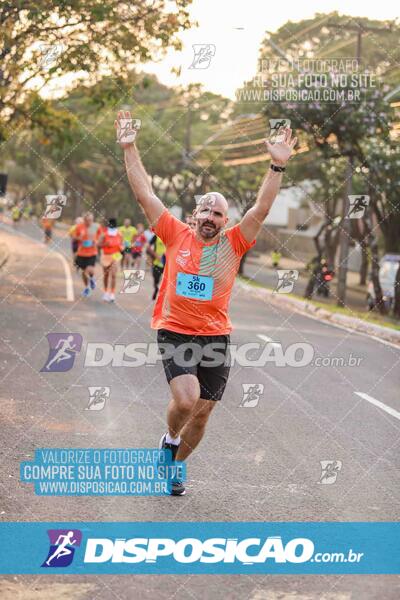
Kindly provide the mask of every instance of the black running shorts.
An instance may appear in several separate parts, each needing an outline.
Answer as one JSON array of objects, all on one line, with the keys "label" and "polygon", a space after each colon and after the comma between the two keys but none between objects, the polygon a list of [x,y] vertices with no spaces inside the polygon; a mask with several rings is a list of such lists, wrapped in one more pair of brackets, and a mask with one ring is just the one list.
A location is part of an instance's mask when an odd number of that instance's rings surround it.
[{"label": "black running shorts", "polygon": [[163,357],[163,364],[168,383],[175,377],[185,374],[191,374],[197,376],[200,386],[200,395],[201,399],[217,401],[221,399],[227,383],[230,369],[230,354],[229,349],[230,335],[205,336],[201,335],[190,335],[173,332],[165,329],[159,329],[157,339],[160,352]]},{"label": "black running shorts", "polygon": [[79,256],[76,256],[75,263],[81,270],[85,270],[88,266],[95,266],[97,255],[87,257],[81,256],[77,255]]}]

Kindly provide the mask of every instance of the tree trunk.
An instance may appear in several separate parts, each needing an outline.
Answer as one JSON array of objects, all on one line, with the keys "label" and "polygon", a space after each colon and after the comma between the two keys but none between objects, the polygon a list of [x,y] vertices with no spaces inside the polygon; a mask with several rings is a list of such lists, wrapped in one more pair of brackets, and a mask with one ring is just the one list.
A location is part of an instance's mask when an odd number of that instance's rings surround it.
[{"label": "tree trunk", "polygon": [[365,239],[371,251],[371,279],[373,284],[375,296],[375,304],[381,314],[386,314],[386,309],[380,284],[379,277],[379,254],[377,241],[372,226],[370,209],[364,220],[366,232]]},{"label": "tree trunk", "polygon": [[399,318],[400,320],[400,262],[396,273],[395,283],[394,300],[393,313],[394,317]]},{"label": "tree trunk", "polygon": [[310,263],[311,274],[304,293],[304,298],[311,300],[313,295],[318,278],[318,275],[320,270],[321,258],[321,254],[319,254],[315,257],[314,257]]},{"label": "tree trunk", "polygon": [[325,233],[325,241],[324,256],[330,268],[334,271],[335,264],[335,260],[339,239],[339,237],[337,233],[331,226],[327,226]]},{"label": "tree trunk", "polygon": [[[310,262],[310,266],[311,274],[306,287],[304,294],[304,299],[312,299],[313,294],[318,277],[322,256],[323,250],[320,243],[320,236],[329,226],[330,221],[326,220],[321,224],[320,228],[317,233],[314,237],[313,240],[316,248],[317,254]],[[325,233],[325,244],[327,238]]]},{"label": "tree trunk", "polygon": [[368,245],[364,236],[360,241],[361,250],[362,252],[361,258],[360,273],[359,271],[360,279],[359,284],[365,286],[367,282],[367,278],[368,272],[369,262]]}]

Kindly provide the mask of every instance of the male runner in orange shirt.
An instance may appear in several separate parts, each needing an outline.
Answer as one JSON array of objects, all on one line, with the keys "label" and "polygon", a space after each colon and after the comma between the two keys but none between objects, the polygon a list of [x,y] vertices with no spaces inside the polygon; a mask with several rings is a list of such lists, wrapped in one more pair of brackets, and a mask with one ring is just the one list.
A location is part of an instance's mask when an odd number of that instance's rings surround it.
[{"label": "male runner in orange shirt", "polygon": [[41,221],[44,233],[44,243],[48,245],[51,241],[52,237],[52,233],[54,225],[54,219],[43,217]]},{"label": "male runner in orange shirt", "polygon": [[87,212],[83,218],[83,222],[77,225],[74,233],[74,237],[78,242],[78,248],[75,262],[79,269],[81,269],[84,288],[81,296],[88,297],[95,288],[96,284],[94,276],[95,266],[97,255],[97,235],[99,228],[99,224],[94,222],[94,218],[92,212]]},{"label": "male runner in orange shirt", "polygon": [[[167,413],[168,431],[161,437],[160,448],[170,449],[174,459],[181,461],[186,459],[203,437],[207,421],[216,401],[221,399],[227,382],[229,371],[229,334],[232,328],[228,313],[228,307],[232,289],[242,256],[252,247],[279,190],[285,165],[290,157],[297,138],[291,138],[291,129],[286,129],[284,141],[275,144],[265,141],[272,160],[270,168],[261,186],[254,206],[247,211],[240,223],[225,230],[228,219],[228,203],[221,193],[211,192],[202,196],[193,214],[196,220],[195,230],[175,218],[155,195],[134,142],[121,144],[124,150],[128,180],[135,195],[155,233],[166,245],[166,263],[163,280],[155,307],[151,327],[158,330],[158,340],[166,375],[172,394]],[[171,495],[184,495],[185,489],[182,481],[173,481]],[[120,118],[130,119],[130,112],[119,112],[116,127]],[[193,365],[193,356],[197,362]]]}]

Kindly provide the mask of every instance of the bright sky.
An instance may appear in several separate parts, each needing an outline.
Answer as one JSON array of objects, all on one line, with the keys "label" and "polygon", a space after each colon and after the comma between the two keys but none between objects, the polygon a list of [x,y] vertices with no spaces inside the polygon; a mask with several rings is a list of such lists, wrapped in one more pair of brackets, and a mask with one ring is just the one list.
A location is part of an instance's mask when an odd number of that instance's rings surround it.
[{"label": "bright sky", "polygon": [[[314,16],[315,12],[322,13],[337,11],[342,14],[380,19],[394,19],[399,16],[393,0],[383,0],[373,3],[368,3],[364,0],[322,0],[308,5],[298,0],[280,0],[273,2],[266,0],[194,0],[189,9],[192,19],[198,21],[199,26],[181,34],[184,49],[180,52],[170,51],[159,64],[151,63],[146,64],[145,71],[156,74],[165,85],[185,85],[196,82],[202,83],[206,89],[233,99],[235,90],[242,85],[243,81],[251,79],[256,72],[258,53],[265,31],[275,31],[288,20],[297,21]],[[189,69],[194,55],[192,44],[215,44],[216,52],[207,69]],[[170,72],[171,68],[182,66],[180,78]]]}]

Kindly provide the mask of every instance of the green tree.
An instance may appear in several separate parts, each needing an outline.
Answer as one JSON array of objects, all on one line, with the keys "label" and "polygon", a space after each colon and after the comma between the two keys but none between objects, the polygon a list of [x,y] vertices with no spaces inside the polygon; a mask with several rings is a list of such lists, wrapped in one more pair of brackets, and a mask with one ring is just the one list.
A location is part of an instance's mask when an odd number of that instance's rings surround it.
[{"label": "green tree", "polygon": [[[228,100],[214,94],[204,92],[197,87],[186,90],[169,88],[160,84],[154,76],[140,76],[133,71],[117,84],[114,78],[106,77],[90,87],[81,85],[63,97],[48,102],[47,111],[56,119],[63,117],[64,127],[59,129],[46,119],[28,129],[21,130],[7,143],[8,155],[8,168],[13,170],[9,182],[10,190],[19,197],[29,192],[34,201],[43,202],[43,188],[48,194],[62,188],[68,197],[67,205],[63,212],[63,217],[72,218],[90,207],[99,219],[109,215],[121,219],[128,215],[136,221],[144,218],[132,197],[125,173],[122,153],[115,139],[114,121],[117,110],[124,107],[131,110],[134,117],[142,120],[142,126],[138,136],[138,145],[146,168],[152,179],[155,191],[167,205],[178,204],[187,212],[194,208],[194,195],[204,191],[209,172],[198,156],[190,157],[200,144],[211,135]],[[24,183],[23,170],[27,165],[34,176],[30,188]],[[188,103],[193,106],[188,111]]]},{"label": "green tree", "polygon": [[[303,173],[310,177],[311,171],[323,183],[326,178],[322,168],[323,162],[346,158],[354,173],[359,173],[363,178],[353,177],[353,181],[354,193],[372,193],[372,207],[384,238],[384,246],[396,252],[398,235],[400,209],[398,199],[394,197],[396,175],[385,176],[396,167],[395,150],[391,148],[395,129],[396,113],[387,98],[389,93],[398,88],[400,48],[396,42],[399,26],[393,21],[375,21],[331,13],[326,15],[318,14],[313,18],[296,23],[288,22],[276,32],[267,36],[260,51],[260,67],[258,75],[270,91],[274,75],[286,81],[286,88],[299,92],[311,92],[311,96],[282,102],[262,102],[263,94],[257,94],[257,81],[255,86],[253,104],[260,106],[267,118],[290,118],[301,144],[313,152],[314,163],[306,163]],[[332,101],[319,100],[316,95],[322,88],[321,80],[315,79],[306,85],[303,77],[320,71],[312,66],[316,61],[345,59],[359,57],[358,90],[360,98],[354,97],[355,101],[348,101],[354,89],[350,76],[338,90],[344,92],[344,100],[339,95]],[[365,232],[353,227],[349,232],[364,246],[364,259],[367,255],[365,245],[367,239],[376,246],[372,228],[365,228]],[[328,82],[331,89],[335,89],[334,69],[331,65],[327,71]],[[327,204],[326,221],[335,218],[336,208]],[[350,187],[344,188],[341,181],[336,181],[344,202]],[[308,153],[298,156],[298,165],[303,165]],[[377,154],[382,157],[381,168],[376,168]],[[349,167],[342,180],[350,180]],[[385,164],[386,155],[389,163],[393,157],[393,165]],[[364,261],[363,272],[365,276],[366,266]]]},{"label": "green tree", "polygon": [[[0,73],[0,140],[10,135],[10,128],[21,122],[38,122],[37,95],[50,81],[62,76],[67,76],[71,88],[84,79],[86,84],[91,85],[106,75],[118,76],[133,65],[145,62],[159,55],[168,47],[180,48],[180,43],[176,34],[191,26],[186,8],[192,0],[175,0],[167,5],[164,0],[143,1],[97,0],[57,0],[50,2],[39,0],[28,2],[21,0],[12,0],[0,3],[0,23],[2,34],[0,41],[1,68]],[[46,107],[46,103],[41,108],[42,118]]]}]

